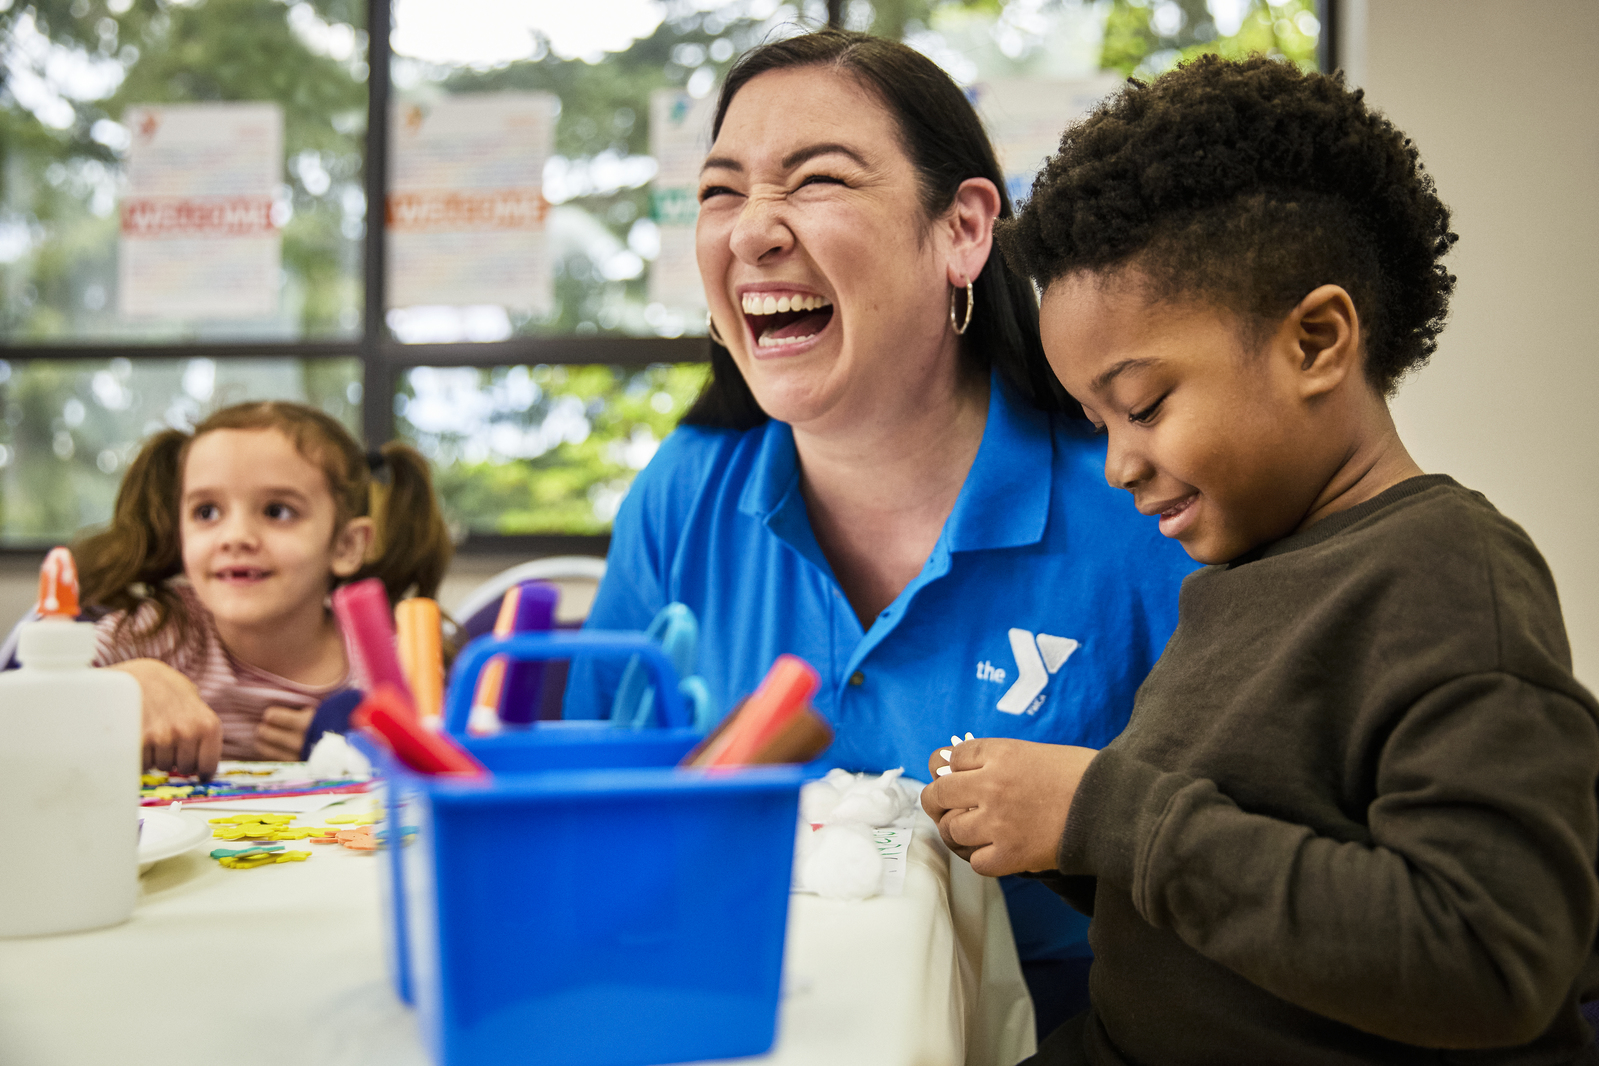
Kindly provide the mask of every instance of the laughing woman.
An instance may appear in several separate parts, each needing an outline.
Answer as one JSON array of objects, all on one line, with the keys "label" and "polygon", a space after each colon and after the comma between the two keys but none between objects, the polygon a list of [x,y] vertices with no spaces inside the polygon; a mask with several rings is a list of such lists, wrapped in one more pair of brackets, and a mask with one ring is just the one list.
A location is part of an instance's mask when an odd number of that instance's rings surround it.
[{"label": "laughing woman", "polygon": [[[685,602],[701,619],[700,670],[720,708],[751,692],[780,652],[804,657],[823,677],[814,704],[837,731],[825,763],[857,770],[922,769],[929,748],[958,732],[1101,747],[1124,727],[1137,688],[1175,627],[1177,586],[1193,564],[1102,478],[1105,447],[1050,373],[1041,350],[1033,290],[992,252],[992,224],[1011,210],[992,148],[963,92],[925,56],[885,39],[828,31],[764,45],[740,59],[722,89],[699,189],[698,259],[710,310],[713,376],[706,390],[636,481],[616,518],[608,569],[589,618],[594,627],[641,630],[666,603]],[[1078,989],[1073,998],[1035,1000],[1044,1033],[1086,1002],[1086,922],[1036,882],[1007,878],[1004,887],[1029,986]],[[586,717],[608,710],[617,679],[607,668],[574,664],[566,713]]]}]

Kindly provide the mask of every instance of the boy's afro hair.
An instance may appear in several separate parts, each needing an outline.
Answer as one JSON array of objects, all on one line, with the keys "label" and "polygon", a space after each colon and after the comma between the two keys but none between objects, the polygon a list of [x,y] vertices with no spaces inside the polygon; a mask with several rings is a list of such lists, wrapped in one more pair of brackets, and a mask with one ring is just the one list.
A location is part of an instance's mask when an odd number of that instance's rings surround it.
[{"label": "boy's afro hair", "polygon": [[1021,213],[998,233],[1009,260],[1043,286],[1069,273],[1135,268],[1156,300],[1209,299],[1267,328],[1322,283],[1344,286],[1362,319],[1368,380],[1385,395],[1434,352],[1455,279],[1439,262],[1457,238],[1449,229],[1449,215],[1410,140],[1343,85],[1342,77],[1303,73],[1289,64],[1260,57],[1237,62],[1206,54],[1147,84],[1133,81],[1064,133],[1059,152],[1046,162]]}]

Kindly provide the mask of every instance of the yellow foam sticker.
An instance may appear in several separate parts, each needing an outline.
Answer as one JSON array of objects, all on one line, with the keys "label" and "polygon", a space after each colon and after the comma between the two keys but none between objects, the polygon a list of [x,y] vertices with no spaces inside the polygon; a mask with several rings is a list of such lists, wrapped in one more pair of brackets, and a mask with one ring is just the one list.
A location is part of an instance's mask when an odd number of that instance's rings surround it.
[{"label": "yellow foam sticker", "polygon": [[251,869],[261,866],[285,862],[304,862],[312,855],[310,851],[286,851],[276,854],[262,851],[234,856],[225,856],[218,858],[219,865],[232,869]]}]

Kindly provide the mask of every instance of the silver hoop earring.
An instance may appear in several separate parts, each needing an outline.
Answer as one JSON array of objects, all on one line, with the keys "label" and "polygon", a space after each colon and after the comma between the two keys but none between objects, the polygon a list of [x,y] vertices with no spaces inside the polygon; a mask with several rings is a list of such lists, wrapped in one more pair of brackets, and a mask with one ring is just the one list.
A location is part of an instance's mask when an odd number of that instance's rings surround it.
[{"label": "silver hoop earring", "polygon": [[707,327],[708,333],[713,342],[725,348],[729,347],[720,335],[715,324],[713,315],[708,311],[707,314]]},{"label": "silver hoop earring", "polygon": [[958,336],[963,335],[969,327],[972,319],[974,304],[974,297],[972,281],[968,280],[965,286],[967,298],[964,319],[957,325],[956,305],[959,289],[952,289],[949,310],[950,324]]}]

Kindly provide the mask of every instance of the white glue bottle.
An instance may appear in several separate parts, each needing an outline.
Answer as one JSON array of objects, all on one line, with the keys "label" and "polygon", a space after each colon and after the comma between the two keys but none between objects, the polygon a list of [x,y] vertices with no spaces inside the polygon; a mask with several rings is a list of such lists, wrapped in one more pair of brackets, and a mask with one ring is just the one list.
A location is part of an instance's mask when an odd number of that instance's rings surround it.
[{"label": "white glue bottle", "polygon": [[40,621],[25,623],[18,637],[19,669],[0,673],[0,938],[63,933],[117,924],[131,917],[138,890],[138,803],[141,750],[141,694],[136,679],[120,671],[93,669],[95,626],[73,621],[78,609],[76,573],[70,553],[59,547],[48,555],[41,572]]}]

